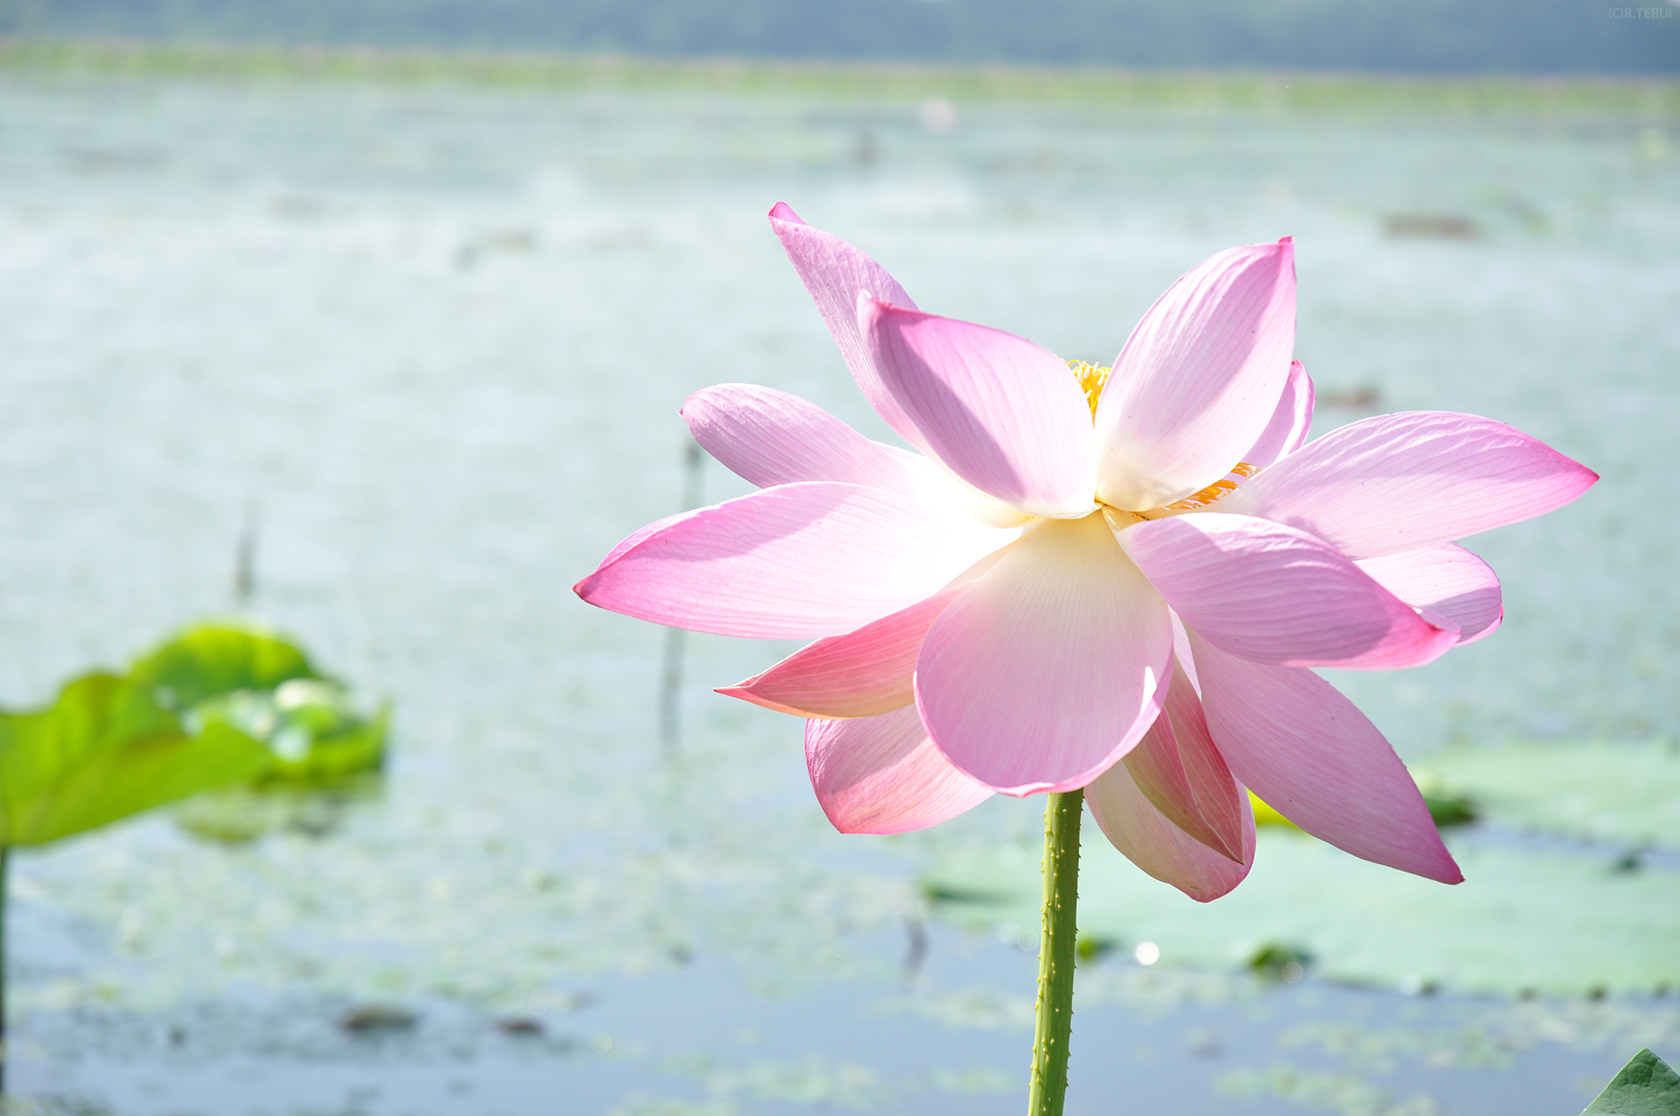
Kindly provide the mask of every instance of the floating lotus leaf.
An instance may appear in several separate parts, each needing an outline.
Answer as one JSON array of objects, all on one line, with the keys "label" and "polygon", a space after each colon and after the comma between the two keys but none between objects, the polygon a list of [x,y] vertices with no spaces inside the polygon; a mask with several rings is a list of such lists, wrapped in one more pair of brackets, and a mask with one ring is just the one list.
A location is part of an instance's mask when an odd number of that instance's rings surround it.
[{"label": "floating lotus leaf", "polygon": [[[1136,871],[1099,837],[1085,841],[1079,899],[1080,934],[1131,948],[1144,940],[1158,944],[1162,963],[1228,969],[1246,965],[1271,943],[1287,943],[1313,957],[1312,973],[1319,978],[1417,991],[1433,987],[1480,992],[1646,992],[1680,983],[1680,871],[1658,864],[1620,872],[1611,849],[1537,847],[1468,832],[1448,839],[1468,879],[1451,888],[1352,858],[1291,828],[1262,829],[1253,871],[1240,889],[1209,904],[1199,904]],[[934,898],[935,909],[944,917],[979,928],[1037,936],[1040,884],[1038,862],[1011,849],[975,844],[948,853],[924,881],[923,894]]]},{"label": "floating lotus leaf", "polygon": [[1492,824],[1563,835],[1680,849],[1680,748],[1669,742],[1655,741],[1638,744],[1571,743],[1506,745],[1502,747],[1448,750],[1430,755],[1418,764],[1464,788]]}]

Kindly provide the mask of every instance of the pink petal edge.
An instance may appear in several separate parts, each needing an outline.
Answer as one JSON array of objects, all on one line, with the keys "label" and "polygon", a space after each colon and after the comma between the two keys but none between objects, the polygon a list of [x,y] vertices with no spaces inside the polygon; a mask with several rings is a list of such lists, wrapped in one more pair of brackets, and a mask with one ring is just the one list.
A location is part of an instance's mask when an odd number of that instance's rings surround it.
[{"label": "pink petal edge", "polygon": [[914,703],[912,676],[926,631],[949,604],[963,591],[961,587],[949,589],[847,634],[820,639],[757,675],[732,687],[720,688],[715,691],[782,712],[813,718],[840,719],[877,716]]},{"label": "pink petal edge", "polygon": [[1449,884],[1462,882],[1463,874],[1446,849],[1414,780],[1381,733],[1350,701],[1310,670],[1261,665],[1218,650],[1191,628],[1190,632],[1210,734],[1235,777],[1302,829],[1358,857]]},{"label": "pink petal edge", "polygon": [[1356,562],[1359,567],[1408,605],[1442,616],[1459,628],[1458,644],[1468,644],[1487,637],[1500,627],[1504,615],[1500,581],[1489,565],[1475,554],[1456,543],[1449,543]]},{"label": "pink petal edge", "polygon": [[738,475],[760,487],[807,481],[834,481],[910,492],[923,485],[930,464],[911,453],[870,440],[828,412],[796,396],[771,388],[745,384],[720,384],[697,391],[684,402],[680,413],[696,440],[711,455]]},{"label": "pink petal edge", "polygon": [[915,711],[914,706],[877,716],[847,720],[808,720],[806,731],[806,757],[812,785],[822,809],[836,829],[844,833],[890,834],[930,827],[965,812],[991,796],[992,792],[951,765],[932,744]]},{"label": "pink petal edge", "polygon": [[573,587],[580,597],[597,606],[653,622],[717,634],[755,638],[810,638],[846,632],[931,596],[972,563],[971,540],[953,533],[948,522],[929,517],[920,502],[892,492],[827,481],[780,485],[656,523],[618,546],[596,571]]},{"label": "pink petal edge", "polygon": [[1318,535],[1351,559],[1372,558],[1435,545],[1549,512],[1570,502],[1598,480],[1597,474],[1520,431],[1491,419],[1448,412],[1412,412],[1377,416],[1346,425],[1306,445],[1208,507],[1210,511],[1235,513],[1278,521]]},{"label": "pink petal edge", "polygon": [[1252,811],[1245,791],[1230,774],[1209,733],[1201,703],[1184,670],[1176,662],[1163,710],[1140,741],[1121,761],[1138,788],[1167,819],[1190,836],[1226,858],[1241,863],[1244,859],[1243,833],[1244,819],[1252,824]]},{"label": "pink petal edge", "polygon": [[714,691],[775,710],[806,717],[833,719],[876,716],[913,703],[913,674],[926,631],[954,598],[1006,554],[1007,546],[981,558],[937,594],[844,635],[821,638],[742,683]]},{"label": "pink petal edge", "polygon": [[1092,815],[1111,844],[1147,874],[1174,887],[1198,902],[1209,902],[1230,892],[1247,876],[1254,859],[1256,840],[1254,817],[1244,792],[1240,860],[1233,861],[1192,837],[1166,817],[1140,789],[1126,763],[1116,763],[1085,788],[1084,797]]},{"label": "pink petal edge", "polygon": [[894,430],[912,444],[921,447],[918,430],[882,385],[857,324],[856,307],[859,294],[865,291],[901,307],[915,308],[915,303],[890,274],[867,255],[841,239],[805,224],[785,203],[778,203],[769,213],[770,224],[819,311],[852,374],[869,403]]},{"label": "pink petal edge", "polygon": [[1258,468],[1264,468],[1299,449],[1309,435],[1315,407],[1315,387],[1299,359],[1291,363],[1281,397],[1270,421],[1253,446],[1240,459]]}]

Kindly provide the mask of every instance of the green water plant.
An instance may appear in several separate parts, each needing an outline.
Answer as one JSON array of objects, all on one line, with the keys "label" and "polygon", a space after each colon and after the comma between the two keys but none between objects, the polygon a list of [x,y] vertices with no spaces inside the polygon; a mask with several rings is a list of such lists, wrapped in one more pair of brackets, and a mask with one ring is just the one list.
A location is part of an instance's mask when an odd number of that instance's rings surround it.
[{"label": "green water plant", "polygon": [[1680,1076],[1647,1047],[1634,1056],[1612,1080],[1598,1097],[1583,1111],[1582,1116],[1680,1116]]},{"label": "green water plant", "polygon": [[[346,687],[316,671],[302,650],[281,636],[244,622],[218,622],[193,625],[135,661],[125,675],[97,670],[68,682],[45,710],[0,713],[0,1044],[4,1041],[4,915],[6,871],[11,848],[47,844],[218,787],[308,784],[379,768],[383,760],[387,712],[366,719],[353,712]],[[0,1092],[4,1087],[3,1060],[0,1056]]]},{"label": "green water plant", "polygon": [[383,764],[388,723],[388,708],[368,718],[358,713],[348,686],[319,672],[299,647],[278,634],[240,622],[218,621],[190,627],[132,664],[130,677],[180,718],[184,727],[195,734],[228,727],[266,745],[268,762],[251,782],[263,786],[322,786],[378,770]]}]

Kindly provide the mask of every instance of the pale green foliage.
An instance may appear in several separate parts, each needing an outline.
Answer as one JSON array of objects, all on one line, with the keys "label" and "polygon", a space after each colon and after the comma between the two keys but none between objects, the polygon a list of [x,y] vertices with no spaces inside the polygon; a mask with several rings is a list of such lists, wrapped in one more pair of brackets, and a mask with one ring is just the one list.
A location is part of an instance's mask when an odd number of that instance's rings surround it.
[{"label": "pale green foliage", "polygon": [[299,647],[272,632],[237,622],[221,621],[192,626],[136,662],[129,673],[137,686],[150,687],[156,701],[179,713],[186,730],[201,734],[219,725],[266,744],[270,758],[260,775],[262,782],[323,783],[377,769],[382,765],[388,717],[386,709],[370,720],[357,714],[346,686],[319,673]]},{"label": "pale green foliage", "polygon": [[192,626],[133,663],[128,676],[139,686],[150,688],[159,704],[184,713],[209,699],[236,691],[271,690],[289,680],[320,678],[300,648],[272,633],[237,623],[215,622]]},{"label": "pale green foliage", "polygon": [[34,714],[0,714],[0,845],[32,845],[59,839],[218,785],[254,777],[270,763],[267,749],[243,733],[221,724],[207,725],[200,733],[188,735],[177,718],[131,680],[97,672],[68,684],[52,707]]},{"label": "pale green foliage", "polygon": [[376,769],[382,762],[387,720],[386,710],[370,721],[355,714],[344,686],[319,675],[299,648],[277,635],[235,623],[194,625],[135,662],[126,677],[97,671],[66,684],[53,705],[36,713],[0,713],[0,845],[31,845],[56,840],[214,787],[253,782],[316,783]]}]

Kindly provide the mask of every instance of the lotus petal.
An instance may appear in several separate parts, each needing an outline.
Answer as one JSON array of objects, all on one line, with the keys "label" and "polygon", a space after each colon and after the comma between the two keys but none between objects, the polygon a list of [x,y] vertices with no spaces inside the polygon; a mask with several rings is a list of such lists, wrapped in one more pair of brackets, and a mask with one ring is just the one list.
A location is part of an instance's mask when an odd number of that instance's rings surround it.
[{"label": "lotus petal", "polygon": [[658,623],[717,634],[758,638],[810,638],[850,631],[936,593],[974,561],[973,540],[945,520],[930,517],[920,501],[893,492],[841,483],[811,482],[777,486],[661,522],[620,547],[574,590],[588,603]]},{"label": "lotus petal", "polygon": [[769,213],[770,224],[820,312],[852,374],[869,403],[894,430],[912,444],[920,447],[919,432],[881,383],[857,323],[856,309],[859,293],[867,292],[896,306],[914,309],[916,304],[891,275],[868,256],[837,237],[807,225],[784,203],[778,203]]},{"label": "lotus petal", "polygon": [[1209,506],[1209,510],[1271,519],[1318,535],[1350,558],[1371,558],[1432,546],[1542,514],[1572,501],[1599,479],[1597,474],[1520,431],[1484,417],[1446,412],[1412,412],[1377,416],[1344,426],[1310,443]]},{"label": "lotus petal", "polygon": [[808,720],[806,732],[806,756],[812,784],[824,812],[840,832],[882,834],[903,832],[933,826],[972,808],[991,795],[990,791],[951,765],[933,745],[912,706],[882,715],[850,720]]},{"label": "lotus petal", "polygon": [[1232,777],[1208,731],[1201,703],[1184,670],[1176,664],[1163,710],[1139,742],[1122,760],[1134,782],[1155,807],[1181,830],[1228,859],[1243,862],[1243,825],[1252,826],[1252,813],[1245,790]]},{"label": "lotus petal", "polygon": [[1292,240],[1231,249],[1214,256],[1179,279],[1145,314],[1115,361],[1096,412],[1100,500],[1116,508],[1142,512],[1194,494],[1227,474],[1266,429],[1289,376],[1295,325],[1295,278]]},{"label": "lotus petal", "polygon": [[1328,544],[1307,532],[1264,520],[1235,515],[1187,514],[1136,524],[1117,534],[1123,548],[1185,623],[1221,649],[1253,661],[1286,666],[1335,666],[1354,669],[1387,669],[1418,665],[1434,660],[1457,642],[1457,629],[1431,623]]},{"label": "lotus petal", "polygon": [[1219,650],[1190,626],[1190,637],[1199,674],[1209,731],[1234,776],[1262,799],[1302,829],[1358,857],[1446,883],[1462,882],[1462,873],[1445,848],[1417,785],[1383,736],[1352,703],[1311,670],[1263,665]]},{"label": "lotus petal", "polygon": [[1167,607],[1117,545],[1100,515],[1074,521],[1048,520],[1029,532],[944,610],[927,633],[918,663],[914,687],[922,718],[938,746],[952,762],[994,790],[1015,795],[1073,789],[1084,785],[1131,749],[1160,711],[1169,677],[1172,637]]},{"label": "lotus petal", "polygon": [[873,717],[913,703],[913,674],[927,629],[963,589],[951,588],[849,633],[818,640],[752,678],[718,692],[787,713],[826,719]]},{"label": "lotus petal", "polygon": [[1486,562],[1460,545],[1449,543],[1380,557],[1358,560],[1359,567],[1407,604],[1445,618],[1459,628],[1458,642],[1463,645],[1485,638],[1499,627],[1503,618],[1502,594],[1499,579]]},{"label": "lotus petal", "polygon": [[1035,344],[999,330],[895,307],[864,294],[858,302],[859,321],[878,373],[887,390],[921,432],[921,443],[957,476],[993,498],[1030,515],[1073,519],[1090,513],[1096,476],[1090,413],[1085,397],[1065,363]]},{"label": "lotus petal", "polygon": [[1269,423],[1256,442],[1242,457],[1242,461],[1259,468],[1268,466],[1300,448],[1309,436],[1314,411],[1315,389],[1301,362],[1292,361],[1281,397]]},{"label": "lotus petal", "polygon": [[1208,902],[1229,893],[1246,877],[1252,865],[1256,841],[1253,815],[1244,795],[1240,859],[1233,860],[1207,846],[1174,824],[1140,789],[1127,763],[1116,763],[1084,789],[1085,802],[1110,843],[1147,874],[1173,886],[1199,902]]},{"label": "lotus petal", "polygon": [[759,487],[806,481],[834,481],[907,492],[917,491],[938,473],[924,458],[868,439],[825,410],[796,396],[770,388],[744,384],[722,384],[700,390],[686,400],[680,412],[696,440],[711,455],[740,476]]}]

